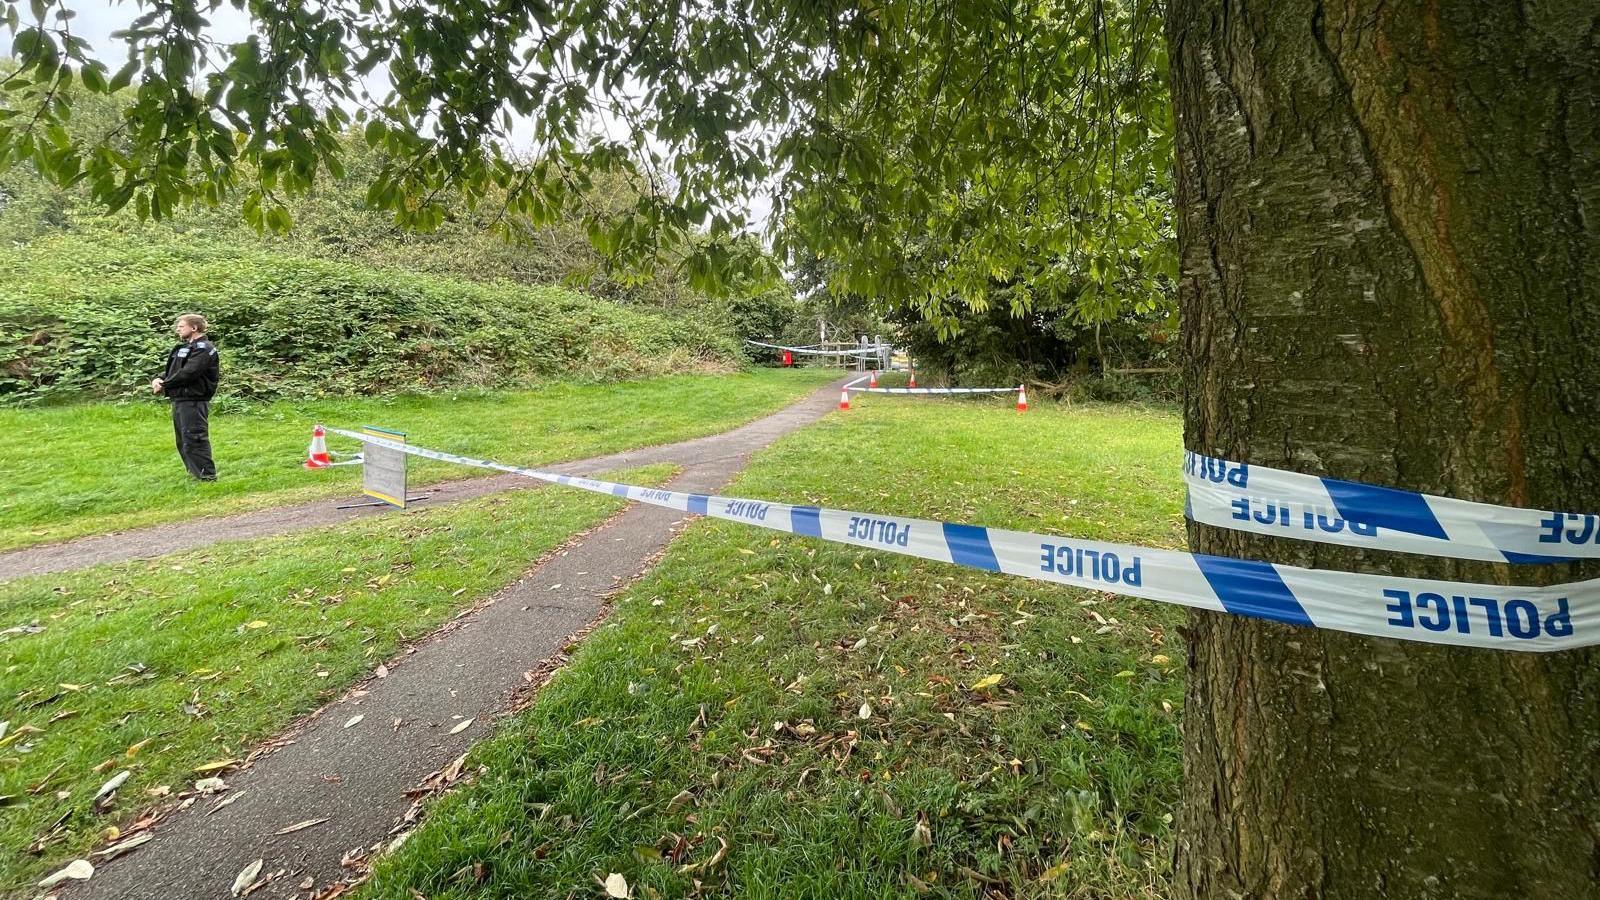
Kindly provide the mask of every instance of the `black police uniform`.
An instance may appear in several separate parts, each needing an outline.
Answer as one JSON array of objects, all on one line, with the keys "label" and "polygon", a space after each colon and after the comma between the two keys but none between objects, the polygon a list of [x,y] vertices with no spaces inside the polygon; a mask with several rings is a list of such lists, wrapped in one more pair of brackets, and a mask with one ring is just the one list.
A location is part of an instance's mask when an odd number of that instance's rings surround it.
[{"label": "black police uniform", "polygon": [[216,469],[212,457],[208,431],[209,402],[215,393],[220,377],[219,355],[216,346],[203,335],[196,339],[177,346],[170,352],[163,377],[163,392],[172,401],[174,429],[178,452],[191,475],[202,480],[216,480]]}]

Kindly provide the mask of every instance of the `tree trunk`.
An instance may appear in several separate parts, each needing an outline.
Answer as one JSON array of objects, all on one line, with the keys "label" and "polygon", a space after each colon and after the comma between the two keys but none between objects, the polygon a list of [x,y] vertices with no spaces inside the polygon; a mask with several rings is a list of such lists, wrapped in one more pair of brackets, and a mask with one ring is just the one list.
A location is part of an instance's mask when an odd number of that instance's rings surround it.
[{"label": "tree trunk", "polygon": [[[1168,32],[1177,120],[1177,187],[1188,448],[1251,463],[1516,506],[1600,513],[1600,13],[1595,2],[1307,2],[1303,0],[1170,0]],[[1177,881],[1184,897],[1600,897],[1600,655],[1590,650],[1546,655],[1428,646],[1196,612],[1192,620]],[[1297,543],[1190,524],[1194,550],[1310,566],[1500,583],[1547,583],[1600,575],[1596,566],[1507,567]]]}]

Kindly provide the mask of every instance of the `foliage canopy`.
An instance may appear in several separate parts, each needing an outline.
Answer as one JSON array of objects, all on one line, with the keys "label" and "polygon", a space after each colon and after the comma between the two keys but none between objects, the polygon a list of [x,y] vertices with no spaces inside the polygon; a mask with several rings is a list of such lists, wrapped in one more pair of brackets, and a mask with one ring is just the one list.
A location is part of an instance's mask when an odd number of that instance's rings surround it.
[{"label": "foliage canopy", "polygon": [[[828,258],[833,287],[889,306],[910,306],[948,332],[961,308],[984,308],[1000,286],[1015,309],[1069,305],[1083,321],[1108,321],[1127,309],[1153,311],[1174,273],[1166,205],[1170,144],[1159,5],[1151,0],[956,0],[658,2],[447,0],[426,5],[366,0],[311,5],[232,0],[153,4],[116,38],[126,45],[126,60],[113,70],[73,30],[74,0],[0,2],[20,66],[0,79],[0,168],[29,160],[59,184],[87,183],[96,202],[160,219],[186,203],[215,204],[239,192],[244,216],[260,229],[290,226],[289,199],[346,165],[339,136],[352,125],[385,160],[369,177],[365,198],[411,229],[436,228],[445,219],[447,199],[499,205],[498,218],[538,225],[578,219],[596,248],[615,266],[641,266],[667,246],[685,246],[680,268],[695,288],[720,289],[730,274],[760,266],[738,202],[772,184],[779,251]],[[94,92],[133,91],[136,101],[97,139],[76,140],[67,131],[74,81]],[[647,185],[626,209],[595,209],[588,201],[595,178],[620,171]],[[256,33],[225,46],[206,36],[207,17],[226,3],[250,14]],[[531,131],[531,154],[508,151],[519,121]],[[601,111],[625,125],[622,139],[594,131]]]}]

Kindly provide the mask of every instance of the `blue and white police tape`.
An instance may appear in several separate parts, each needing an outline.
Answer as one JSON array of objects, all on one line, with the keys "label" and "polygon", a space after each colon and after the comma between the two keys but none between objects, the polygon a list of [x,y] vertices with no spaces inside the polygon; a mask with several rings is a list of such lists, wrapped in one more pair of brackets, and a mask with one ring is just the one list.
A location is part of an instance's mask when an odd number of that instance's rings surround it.
[{"label": "blue and white police tape", "polygon": [[922,394],[937,395],[960,394],[1018,393],[1018,388],[963,388],[959,387],[947,388],[934,387],[902,388],[862,387],[855,387],[846,385],[846,389],[852,392],[859,392],[889,394]]},{"label": "blue and white police tape", "polygon": [[1304,626],[1431,643],[1525,651],[1556,651],[1600,643],[1600,580],[1545,587],[1498,586],[1320,570],[1056,536],[894,516],[664,490],[536,471],[388,441],[348,430],[329,428],[328,432],[421,457],[510,473],[673,509],[831,541],[1099,591]]},{"label": "blue and white police tape", "polygon": [[868,376],[862,376],[842,386],[844,390],[852,392],[863,392],[889,394],[928,394],[932,395],[959,394],[1018,393],[1021,388],[997,387],[968,388],[958,387],[928,387],[904,388],[860,387],[861,382],[868,380]]},{"label": "blue and white police tape", "polygon": [[1544,563],[1583,558],[1600,558],[1600,515],[1506,507],[1233,462],[1186,451],[1183,472],[1188,489],[1187,516],[1196,522],[1235,530],[1343,545],[1445,557],[1516,563]]},{"label": "blue and white police tape", "polygon": [[826,356],[875,356],[890,348],[885,345],[873,345],[841,350],[820,350],[765,343],[746,339],[746,343],[756,346],[778,350],[786,350],[792,353],[807,355]]}]

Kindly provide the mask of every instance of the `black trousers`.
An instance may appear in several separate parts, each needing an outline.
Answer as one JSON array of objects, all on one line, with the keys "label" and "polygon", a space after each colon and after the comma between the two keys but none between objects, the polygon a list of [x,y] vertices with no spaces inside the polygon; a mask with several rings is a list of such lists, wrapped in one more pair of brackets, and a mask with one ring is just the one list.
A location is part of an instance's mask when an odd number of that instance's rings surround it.
[{"label": "black trousers", "polygon": [[191,475],[199,479],[211,480],[216,478],[216,468],[213,461],[208,431],[209,401],[189,400],[174,400],[172,404],[172,413],[176,442],[179,455]]}]

